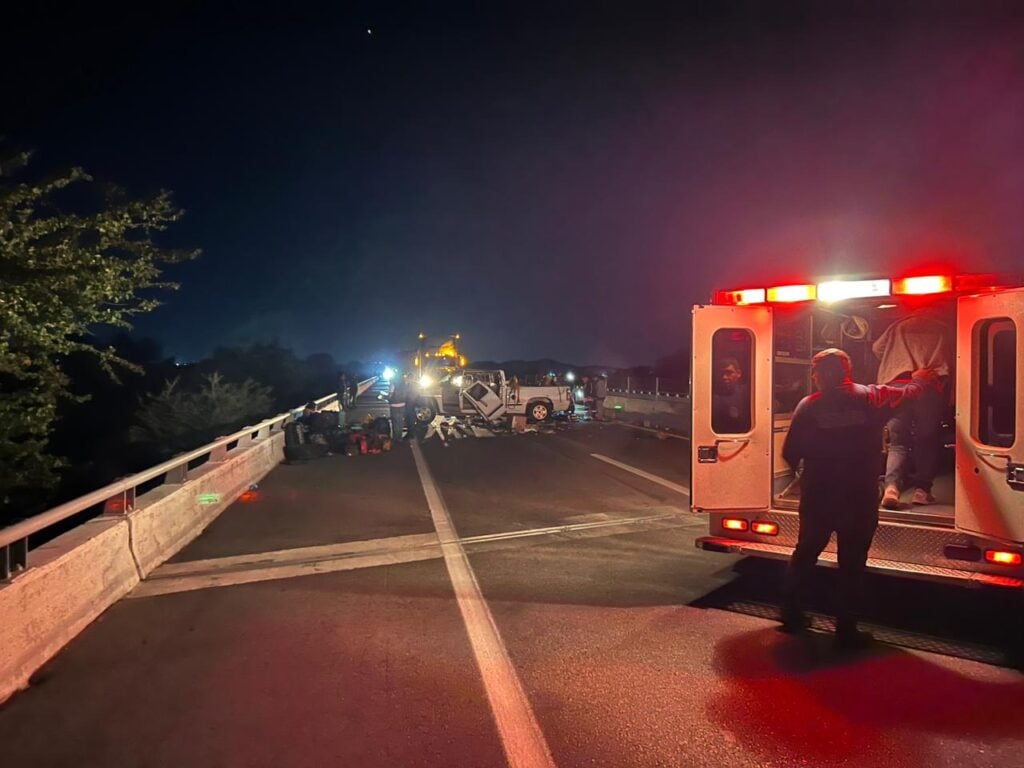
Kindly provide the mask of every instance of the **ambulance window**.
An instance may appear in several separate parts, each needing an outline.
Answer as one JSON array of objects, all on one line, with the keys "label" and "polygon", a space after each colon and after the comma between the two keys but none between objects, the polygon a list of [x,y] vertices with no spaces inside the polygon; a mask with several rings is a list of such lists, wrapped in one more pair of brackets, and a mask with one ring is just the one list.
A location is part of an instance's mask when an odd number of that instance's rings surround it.
[{"label": "ambulance window", "polygon": [[979,374],[978,409],[975,438],[980,442],[989,446],[1007,448],[1013,445],[1016,432],[1017,338],[1016,327],[1010,318],[998,318],[982,322],[979,330],[976,356]]},{"label": "ambulance window", "polygon": [[752,394],[751,379],[754,343],[752,335],[748,329],[725,328],[717,330],[712,338],[712,384],[711,425],[714,432],[720,434],[741,434],[750,432],[752,425]]}]

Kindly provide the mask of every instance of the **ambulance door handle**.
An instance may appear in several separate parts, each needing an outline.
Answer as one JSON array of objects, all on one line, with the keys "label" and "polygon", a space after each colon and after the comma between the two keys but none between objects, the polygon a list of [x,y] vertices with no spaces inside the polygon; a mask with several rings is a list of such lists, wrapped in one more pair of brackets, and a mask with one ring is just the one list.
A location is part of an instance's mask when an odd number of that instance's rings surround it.
[{"label": "ambulance door handle", "polygon": [[716,447],[723,444],[750,444],[750,438],[745,438],[743,439],[716,439],[715,442]]},{"label": "ambulance door handle", "polygon": [[994,458],[998,459],[1002,459],[1008,462],[1011,462],[1011,457],[1007,454],[978,450],[976,448],[975,452],[977,456],[982,457]]}]

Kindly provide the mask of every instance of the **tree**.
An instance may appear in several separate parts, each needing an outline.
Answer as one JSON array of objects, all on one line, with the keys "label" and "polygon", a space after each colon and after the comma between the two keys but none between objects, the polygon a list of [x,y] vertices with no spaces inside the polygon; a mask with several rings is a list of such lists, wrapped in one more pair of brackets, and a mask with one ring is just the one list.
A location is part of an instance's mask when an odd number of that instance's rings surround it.
[{"label": "tree", "polygon": [[95,356],[105,372],[116,380],[117,369],[137,370],[137,366],[122,358],[113,347],[97,347],[88,343],[90,331],[101,325],[130,328],[130,317],[153,310],[161,303],[151,295],[157,289],[174,290],[178,284],[161,280],[162,266],[193,259],[199,251],[160,247],[153,238],[183,216],[166,190],[146,199],[131,199],[117,187],[96,188],[87,172],[77,167],[42,180],[22,178],[32,153],[23,152],[0,160],[0,411],[0,510],[7,512],[19,493],[53,486],[61,460],[47,453],[48,442],[60,401],[73,397],[63,365],[69,354],[81,353]]},{"label": "tree", "polygon": [[198,447],[222,435],[268,415],[272,404],[271,389],[248,379],[241,383],[226,382],[218,372],[204,377],[199,389],[190,391],[179,386],[180,378],[167,381],[162,392],[144,399],[138,412],[137,423],[130,431],[130,439],[157,447],[167,455]]}]

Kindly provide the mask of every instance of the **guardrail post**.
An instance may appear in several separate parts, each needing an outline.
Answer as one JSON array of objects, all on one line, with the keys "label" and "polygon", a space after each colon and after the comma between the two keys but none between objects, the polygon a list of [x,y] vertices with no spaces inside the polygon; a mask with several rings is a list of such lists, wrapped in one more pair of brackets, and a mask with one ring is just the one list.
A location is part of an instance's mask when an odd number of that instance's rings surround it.
[{"label": "guardrail post", "polygon": [[626,382],[626,391],[627,393],[631,392],[630,379],[629,375],[628,377],[627,375]]},{"label": "guardrail post", "polygon": [[0,548],[0,580],[8,580],[13,575],[27,568],[28,539],[24,538],[13,542]]},{"label": "guardrail post", "polygon": [[[223,462],[226,458],[227,450],[227,444],[217,446],[211,450],[208,461],[211,463]],[[223,436],[216,439],[221,440]]]},{"label": "guardrail post", "polygon": [[659,377],[655,377],[655,400],[659,399],[660,379]]},{"label": "guardrail post", "polygon": [[130,511],[134,508],[136,488],[132,487],[108,499],[104,502],[103,515],[123,515]]},{"label": "guardrail post", "polygon": [[185,483],[187,479],[188,467],[186,462],[167,471],[164,480],[164,484],[181,484]]}]

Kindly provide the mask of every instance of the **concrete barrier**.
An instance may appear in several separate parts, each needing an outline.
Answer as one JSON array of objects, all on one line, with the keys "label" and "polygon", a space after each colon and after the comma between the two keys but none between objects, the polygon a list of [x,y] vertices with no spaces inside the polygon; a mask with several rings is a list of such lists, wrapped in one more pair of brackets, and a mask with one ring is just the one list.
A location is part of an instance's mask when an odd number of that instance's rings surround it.
[{"label": "concrete barrier", "polygon": [[688,435],[691,427],[691,402],[689,397],[670,397],[612,392],[605,398],[605,411],[609,418],[654,428],[665,428]]},{"label": "concrete barrier", "polygon": [[267,438],[256,440],[246,449],[219,462],[209,462],[190,472],[187,483],[161,486],[139,497],[134,510],[126,516],[131,535],[131,546],[143,578],[193,540],[225,509],[253,484],[265,477],[283,458],[284,434],[276,433]]},{"label": "concrete barrier", "polygon": [[36,549],[33,566],[12,582],[0,588],[0,702],[28,685],[31,675],[112,604],[129,592],[141,579],[131,552],[128,522],[124,519],[96,518]]}]

